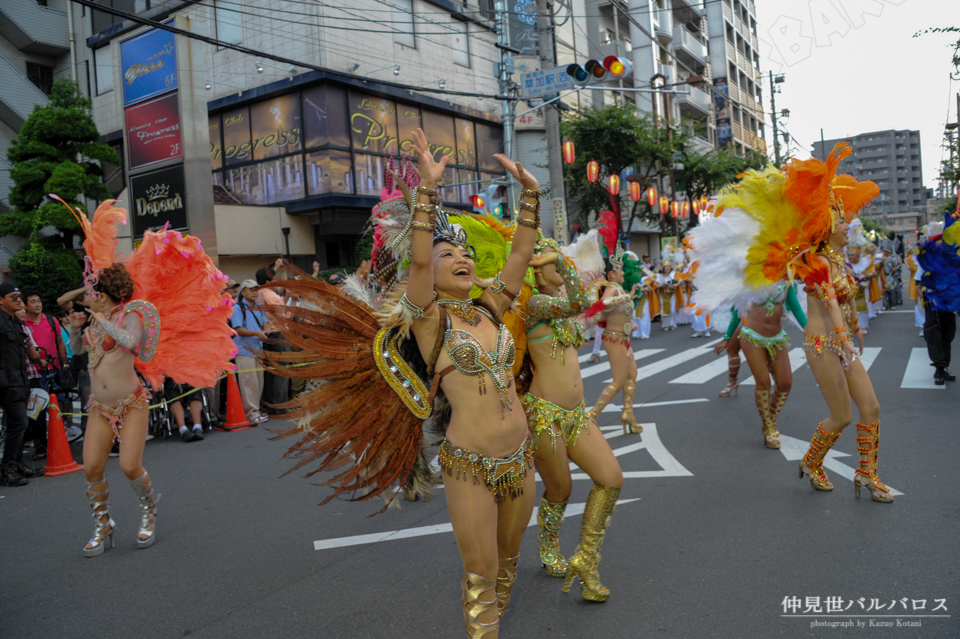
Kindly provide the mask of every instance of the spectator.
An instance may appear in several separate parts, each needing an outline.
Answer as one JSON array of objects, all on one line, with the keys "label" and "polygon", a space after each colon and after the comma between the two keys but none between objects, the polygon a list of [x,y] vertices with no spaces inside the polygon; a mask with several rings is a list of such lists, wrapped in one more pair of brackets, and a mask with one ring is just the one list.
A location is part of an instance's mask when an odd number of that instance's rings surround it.
[{"label": "spectator", "polygon": [[0,408],[4,413],[7,431],[6,442],[0,466],[0,485],[14,487],[28,484],[27,478],[43,475],[43,469],[35,470],[26,466],[22,457],[23,440],[27,425],[27,402],[29,394],[26,363],[31,350],[33,355],[37,355],[36,350],[29,346],[29,336],[24,326],[16,317],[16,312],[24,307],[18,287],[11,283],[0,283],[0,360]]},{"label": "spectator", "polygon": [[[56,371],[60,371],[68,362],[66,348],[61,332],[62,328],[54,318],[43,312],[43,304],[39,291],[24,291],[23,296],[26,307],[26,316],[25,325],[30,330],[33,340],[44,358],[41,366],[35,369],[36,375],[31,375],[30,387],[51,390],[51,383],[55,382]],[[33,439],[36,451],[45,457],[47,436],[47,416],[45,411],[38,420],[30,420],[27,435]],[[74,441],[82,437],[83,433],[78,427],[71,425],[66,434],[69,441]],[[54,391],[62,390],[54,385]]]},{"label": "spectator", "polygon": [[315,260],[314,261],[312,266],[313,268],[311,276],[319,280],[320,265],[319,261]]},{"label": "spectator", "polygon": [[338,286],[342,284],[344,280],[344,276],[340,273],[332,273],[328,279],[328,282],[333,285]]},{"label": "spectator", "polygon": [[[256,278],[259,290],[256,302],[258,306],[275,305],[285,305],[285,299],[277,292],[284,289],[274,289],[270,285],[278,272],[281,277],[286,277],[286,269],[285,262],[282,258],[278,258],[271,268],[262,268],[257,271]],[[273,406],[288,401],[290,397],[290,379],[264,371],[263,376],[263,386],[262,400],[267,414],[277,414],[284,411],[273,408]],[[280,332],[267,332],[267,342],[263,346],[264,350],[274,352],[287,351],[291,348]]]},{"label": "spectator", "polygon": [[256,280],[245,280],[239,287],[239,302],[234,308],[231,324],[238,335],[233,338],[238,350],[236,361],[238,369],[238,382],[247,418],[251,423],[262,423],[268,418],[260,412],[260,402],[263,389],[263,372],[256,357],[256,352],[262,350],[263,342],[267,337],[264,327],[266,323],[265,313],[254,308],[257,299]]},{"label": "spectator", "polygon": [[[91,388],[88,367],[88,353],[74,354],[71,360],[71,369],[77,381],[77,389],[80,403],[83,408],[79,426],[82,432],[85,433],[87,422],[86,408],[89,399]],[[71,316],[83,317],[85,321],[81,331],[85,331],[91,321],[86,311],[90,304],[91,300],[85,287],[81,287],[65,294],[58,298],[57,302],[61,309],[67,313],[68,323]]]},{"label": "spectator", "polygon": [[[187,384],[179,384],[168,378],[164,381],[164,392],[177,424],[180,435],[184,442],[200,441],[204,439],[201,415],[202,407],[202,402],[199,395],[199,390]],[[185,425],[185,408],[189,409],[193,423],[192,430]]]},{"label": "spectator", "polygon": [[235,302],[237,300],[239,293],[239,285],[236,281],[231,278],[227,282],[223,292],[229,293]]}]

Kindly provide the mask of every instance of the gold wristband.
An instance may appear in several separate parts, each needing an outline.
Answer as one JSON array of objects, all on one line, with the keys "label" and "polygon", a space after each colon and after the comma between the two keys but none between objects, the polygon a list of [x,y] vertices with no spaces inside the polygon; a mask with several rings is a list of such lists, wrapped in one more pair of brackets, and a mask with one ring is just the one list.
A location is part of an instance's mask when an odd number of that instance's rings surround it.
[{"label": "gold wristband", "polygon": [[421,185],[417,187],[418,191],[429,196],[433,197],[437,196],[437,190],[426,187]]},{"label": "gold wristband", "polygon": [[542,190],[537,190],[522,188],[520,194],[522,196],[526,196],[535,198],[539,199],[543,196]]},{"label": "gold wristband", "polygon": [[418,213],[417,212],[430,214],[431,216],[435,214],[436,206],[432,203],[429,204],[425,203],[416,203],[414,207],[414,213]]},{"label": "gold wristband", "polygon": [[436,227],[435,223],[430,223],[413,220],[410,224],[412,230],[417,230],[421,231],[434,232]]},{"label": "gold wristband", "polygon": [[537,220],[533,220],[525,218],[518,217],[516,221],[518,225],[526,226],[532,229],[537,230],[540,226]]},{"label": "gold wristband", "polygon": [[540,210],[539,202],[536,204],[532,204],[528,202],[520,201],[519,204],[519,208],[521,209],[530,211],[536,214]]}]

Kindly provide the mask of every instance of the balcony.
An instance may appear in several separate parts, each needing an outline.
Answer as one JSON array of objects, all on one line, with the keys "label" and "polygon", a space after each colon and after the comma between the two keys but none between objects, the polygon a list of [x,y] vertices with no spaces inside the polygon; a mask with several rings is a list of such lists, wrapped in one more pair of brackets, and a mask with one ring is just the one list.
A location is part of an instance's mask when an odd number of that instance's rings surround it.
[{"label": "balcony", "polygon": [[674,9],[682,11],[687,10],[693,12],[698,19],[703,17],[705,14],[704,0],[674,0],[673,5]]},{"label": "balcony", "polygon": [[677,95],[677,99],[682,117],[692,119],[698,120],[706,118],[710,114],[712,101],[710,95],[707,90],[699,87],[690,86],[690,93]]},{"label": "balcony", "polygon": [[767,148],[766,143],[764,138],[757,136],[757,144],[756,149],[765,155],[767,154]]},{"label": "balcony", "polygon": [[737,85],[730,83],[728,77],[728,89],[729,97],[732,101],[737,102],[741,102],[741,93]]},{"label": "balcony", "polygon": [[708,58],[708,52],[707,47],[701,40],[682,25],[678,25],[674,28],[673,35],[673,51],[686,65],[698,67],[704,65]]},{"label": "balcony", "polygon": [[764,79],[764,75],[762,71],[757,67],[753,67],[754,80],[757,84],[762,86],[762,83]]},{"label": "balcony", "polygon": [[742,35],[747,33],[744,27],[744,23],[742,19],[737,12],[733,14],[733,19],[735,30]]},{"label": "balcony", "polygon": [[0,119],[15,131],[19,131],[20,127],[33,110],[34,105],[46,105],[48,101],[47,97],[40,90],[5,59],[0,56],[0,87],[4,87],[0,94]]},{"label": "balcony", "polygon": [[34,0],[3,0],[0,4],[0,31],[18,50],[30,53],[44,55],[57,55],[69,51],[67,13],[41,6]]},{"label": "balcony", "polygon": [[655,34],[660,44],[667,45],[672,41],[673,35],[673,24],[672,11],[669,9],[661,9],[656,12],[658,17],[658,22],[655,26]]},{"label": "balcony", "polygon": [[750,40],[753,51],[759,51],[759,44],[758,37],[756,33],[750,32]]}]

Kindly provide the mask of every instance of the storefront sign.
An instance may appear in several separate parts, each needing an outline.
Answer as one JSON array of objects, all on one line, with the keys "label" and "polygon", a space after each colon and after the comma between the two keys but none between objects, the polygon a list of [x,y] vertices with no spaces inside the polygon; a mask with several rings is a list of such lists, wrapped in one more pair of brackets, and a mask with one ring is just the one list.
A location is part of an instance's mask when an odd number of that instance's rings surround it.
[{"label": "storefront sign", "polygon": [[169,222],[169,228],[182,231],[188,229],[185,196],[184,168],[181,163],[175,166],[131,177],[130,182],[134,238],[140,238],[148,230],[159,231]]},{"label": "storefront sign", "polygon": [[130,170],[169,160],[182,157],[181,130],[178,108],[178,97],[176,92],[129,107],[125,110],[126,132],[129,149]]},{"label": "storefront sign", "polygon": [[124,107],[178,88],[175,36],[173,33],[159,29],[152,29],[120,44],[123,84]]}]

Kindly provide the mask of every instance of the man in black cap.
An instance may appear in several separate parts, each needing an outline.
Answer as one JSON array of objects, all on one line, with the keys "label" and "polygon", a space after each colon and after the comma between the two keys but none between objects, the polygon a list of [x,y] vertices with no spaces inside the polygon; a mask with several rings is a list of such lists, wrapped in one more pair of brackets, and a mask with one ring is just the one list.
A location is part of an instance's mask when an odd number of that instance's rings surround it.
[{"label": "man in black cap", "polygon": [[43,469],[35,470],[25,466],[22,455],[23,440],[27,425],[27,402],[29,394],[26,366],[29,339],[22,324],[15,316],[16,312],[24,307],[21,294],[14,284],[5,282],[0,284],[0,348],[0,405],[6,418],[7,430],[6,442],[0,468],[0,485],[13,487],[27,485],[27,477],[36,477],[43,474]]}]

